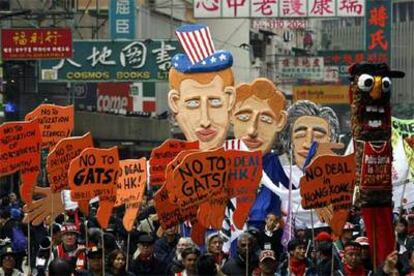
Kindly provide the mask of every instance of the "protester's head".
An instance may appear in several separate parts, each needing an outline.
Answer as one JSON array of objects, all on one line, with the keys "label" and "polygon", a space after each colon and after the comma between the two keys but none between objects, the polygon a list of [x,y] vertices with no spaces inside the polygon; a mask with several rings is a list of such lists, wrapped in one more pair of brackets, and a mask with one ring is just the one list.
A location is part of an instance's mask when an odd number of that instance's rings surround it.
[{"label": "protester's head", "polygon": [[11,217],[10,211],[7,209],[3,209],[2,211],[1,209],[0,216],[0,225],[4,225],[4,223],[6,223]]},{"label": "protester's head", "polygon": [[237,242],[237,251],[240,256],[245,257],[246,257],[248,253],[250,254],[253,250],[254,249],[252,236],[248,232],[244,232],[238,237]]},{"label": "protester's head", "polygon": [[209,276],[216,276],[218,271],[217,266],[215,262],[214,256],[208,253],[204,254],[202,254],[198,259],[196,264],[197,270],[198,275]]},{"label": "protester's head", "polygon": [[108,264],[110,267],[110,269],[117,271],[125,271],[126,263],[126,253],[123,251],[119,249],[116,249],[109,254],[108,259]]},{"label": "protester's head", "polygon": [[361,259],[365,260],[370,258],[369,245],[369,241],[367,237],[363,237],[363,236],[355,239],[355,242],[359,243],[361,246]]},{"label": "protester's head", "polygon": [[67,261],[59,258],[55,258],[49,265],[48,268],[49,276],[69,276],[73,275],[73,270],[70,263]]},{"label": "protester's head", "polygon": [[175,238],[175,237],[177,233],[177,226],[173,226],[173,227],[168,228],[164,231],[164,235],[168,238]]},{"label": "protester's head", "polygon": [[395,226],[395,230],[397,234],[402,235],[402,234],[406,234],[408,230],[408,223],[406,219],[402,217],[400,217],[397,221]]},{"label": "protester's head", "polygon": [[263,154],[270,152],[277,135],[285,126],[287,118],[287,114],[285,110],[285,98],[282,92],[277,89],[273,82],[265,78],[258,78],[249,84],[245,83],[240,84],[236,89],[236,103],[233,112],[232,122],[234,127],[234,131],[235,137],[242,140],[250,150],[261,150]]},{"label": "protester's head", "polygon": [[181,260],[181,254],[184,249],[191,247],[195,246],[194,245],[193,241],[188,237],[181,237],[178,241],[178,242],[176,246],[176,255],[177,259]]},{"label": "protester's head", "polygon": [[343,231],[341,237],[341,239],[343,243],[347,243],[351,241],[353,237],[353,232],[355,228],[355,227],[352,223],[348,222],[347,221],[343,229]]},{"label": "protester's head", "polygon": [[306,239],[306,225],[303,223],[299,223],[299,224],[295,226],[295,237],[298,239],[302,239],[302,240]]},{"label": "protester's head", "polygon": [[149,257],[153,255],[154,249],[154,238],[151,236],[147,234],[142,234],[138,239],[138,245],[139,255],[145,257]]},{"label": "protester's head", "polygon": [[278,225],[279,220],[277,215],[276,215],[273,213],[268,213],[266,217],[265,224],[266,224],[266,228],[271,231],[275,230]]},{"label": "protester's head", "polygon": [[8,246],[4,248],[3,248],[0,255],[1,263],[2,267],[5,272],[12,272],[16,265],[15,254],[12,249],[13,248]]},{"label": "protester's head", "polygon": [[62,236],[61,235],[61,225],[56,223],[53,223],[52,228],[52,241],[54,245],[60,244]]},{"label": "protester's head", "polygon": [[344,245],[344,263],[351,267],[351,269],[354,269],[358,267],[361,263],[361,246],[359,243],[355,242],[348,242],[348,243]]},{"label": "protester's head", "polygon": [[264,275],[274,275],[276,271],[278,266],[277,257],[274,251],[272,250],[263,250],[260,252],[259,259],[259,267]]},{"label": "protester's head", "polygon": [[77,241],[78,231],[77,227],[73,224],[69,223],[65,223],[61,228],[61,232],[62,240],[64,246],[72,247],[76,245]]},{"label": "protester's head", "polygon": [[287,151],[292,147],[294,160],[297,166],[302,168],[308,154],[311,144],[315,141],[320,143],[335,142],[337,141],[339,130],[339,126],[338,117],[332,109],[328,107],[321,107],[312,102],[306,100],[302,100],[296,102],[287,109],[288,114],[288,118],[286,126],[281,138],[283,140],[285,151]]},{"label": "protester's head", "polygon": [[206,241],[207,248],[207,252],[213,254],[219,254],[222,252],[223,244],[223,240],[218,231],[214,233],[211,233],[211,234],[207,236]]},{"label": "protester's head", "polygon": [[9,201],[12,205],[13,204],[17,202],[17,195],[14,193],[10,193],[9,196]]},{"label": "protester's head", "polygon": [[294,239],[288,242],[288,251],[291,257],[293,257],[298,260],[304,260],[305,258],[306,249],[306,245],[303,240],[299,239]]},{"label": "protester's head", "polygon": [[92,248],[88,250],[87,254],[89,266],[90,266],[90,270],[95,271],[101,271],[102,269],[102,258],[104,258],[104,256],[102,254],[102,249],[95,246],[92,247]]},{"label": "protester's head", "polygon": [[196,264],[197,260],[200,255],[200,251],[197,248],[193,247],[188,247],[183,250],[181,254],[182,262],[182,263],[184,267],[188,272],[192,272],[195,273],[196,269]]}]

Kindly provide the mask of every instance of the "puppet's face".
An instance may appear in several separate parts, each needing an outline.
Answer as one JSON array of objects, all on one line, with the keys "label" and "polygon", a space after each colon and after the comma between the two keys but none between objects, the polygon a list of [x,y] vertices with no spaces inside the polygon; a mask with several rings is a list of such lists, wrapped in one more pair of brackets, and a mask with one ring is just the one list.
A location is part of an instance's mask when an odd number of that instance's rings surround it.
[{"label": "puppet's face", "polygon": [[384,76],[379,76],[372,74],[365,73],[355,77],[351,88],[353,95],[352,112],[358,122],[353,126],[354,130],[354,136],[360,139],[367,140],[385,139],[390,129],[391,117],[390,105],[391,85],[391,78]]},{"label": "puppet's face", "polygon": [[176,112],[176,119],[187,140],[194,141],[198,140],[200,144],[200,149],[205,150],[222,146],[226,137],[230,122],[229,121],[230,113],[234,103],[234,87],[223,87],[223,81],[220,76],[216,76],[209,84],[201,84],[191,79],[187,79],[182,81],[179,92],[174,92],[170,99],[170,106],[173,106]]},{"label": "puppet's face", "polygon": [[329,123],[324,119],[320,117],[314,116],[302,116],[297,119],[294,124],[292,130],[292,138],[293,152],[296,164],[298,167],[303,168],[304,163],[308,154],[313,141],[320,143],[326,143],[330,142],[330,132]]},{"label": "puppet's face", "polygon": [[284,111],[279,110],[276,114],[269,105],[266,100],[262,100],[254,96],[253,96],[239,104],[237,104],[233,115],[233,121],[235,137],[242,140],[250,150],[261,150],[263,154],[267,154],[270,150],[278,132],[282,130],[286,123],[286,115]]}]

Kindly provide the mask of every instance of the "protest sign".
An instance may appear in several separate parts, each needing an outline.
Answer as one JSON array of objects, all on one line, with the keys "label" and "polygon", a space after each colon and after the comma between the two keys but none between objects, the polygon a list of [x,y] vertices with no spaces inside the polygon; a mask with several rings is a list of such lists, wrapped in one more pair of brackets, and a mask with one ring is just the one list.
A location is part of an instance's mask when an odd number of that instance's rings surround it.
[{"label": "protest sign", "polygon": [[174,139],[167,139],[163,144],[158,147],[153,149],[149,162],[150,164],[150,181],[151,185],[163,185],[165,180],[165,171],[166,167],[181,151],[199,148],[199,141],[192,142],[188,142],[180,140]]},{"label": "protest sign", "polygon": [[395,156],[393,163],[397,164],[405,165],[404,163],[408,162],[409,169],[412,175],[414,175],[414,120],[409,120],[399,119],[392,116],[392,145],[393,149],[397,147],[397,144],[401,136],[403,140],[403,146],[405,153],[406,160],[400,156]]},{"label": "protest sign", "polygon": [[36,119],[39,121],[42,140],[42,148],[52,149],[56,144],[60,140],[64,138],[69,137],[74,127],[74,109],[73,105],[69,106],[61,106],[50,104],[40,104],[36,109],[29,113],[25,116],[25,120],[29,121],[30,120]]},{"label": "protest sign", "polygon": [[63,190],[68,188],[68,171],[70,163],[75,157],[79,156],[82,151],[86,148],[91,148],[94,146],[92,136],[89,132],[83,136],[79,137],[72,137],[64,138],[58,142],[51,152],[48,154],[46,167],[49,184],[53,192],[59,192]]},{"label": "protest sign", "polygon": [[185,209],[191,206],[200,204],[208,199],[210,195],[227,187],[226,163],[225,152],[223,148],[220,148],[215,150],[192,153],[184,157],[183,161],[173,170],[173,177],[174,189],[173,193],[177,197],[180,208]]},{"label": "protest sign", "polygon": [[69,168],[68,175],[69,186],[71,190],[71,199],[78,202],[80,210],[87,215],[89,211],[89,200],[99,195],[99,208],[97,212],[97,219],[100,225],[103,229],[107,228],[112,209],[116,201],[117,179],[118,175],[119,163],[118,150],[116,146],[109,149],[88,148],[82,151],[80,155],[71,161]]},{"label": "protest sign", "polygon": [[119,206],[125,204],[125,213],[123,219],[123,224],[126,230],[130,232],[137,215],[144,194],[147,177],[146,162],[145,157],[140,159],[135,160],[131,159],[127,160],[122,160],[118,163],[120,167],[117,182],[117,188],[116,201],[115,206]]},{"label": "protest sign", "polygon": [[228,168],[228,179],[229,197],[231,198],[235,197],[237,204],[236,203],[237,208],[233,214],[233,219],[234,223],[238,229],[242,229],[250,210],[256,199],[256,195],[262,176],[262,155],[261,151],[248,152],[244,151],[228,150],[226,153]]},{"label": "protest sign", "polygon": [[[352,198],[355,181],[355,159],[354,154],[351,155],[344,156],[326,155],[318,156],[305,170],[305,174],[300,181],[300,193],[302,198],[301,203],[303,208],[307,209],[322,208],[332,205],[334,216],[341,210],[348,212],[352,204]],[[344,225],[340,225],[340,228],[332,229],[336,232],[341,231],[343,226]],[[337,219],[332,218],[333,221],[337,221]]]},{"label": "protest sign", "polygon": [[10,122],[0,125],[0,176],[11,174],[20,170],[20,176],[22,184],[20,187],[20,194],[22,198],[26,203],[30,203],[32,200],[31,196],[32,190],[36,184],[40,169],[40,150],[41,138],[39,124],[37,121],[24,121],[20,122]]}]

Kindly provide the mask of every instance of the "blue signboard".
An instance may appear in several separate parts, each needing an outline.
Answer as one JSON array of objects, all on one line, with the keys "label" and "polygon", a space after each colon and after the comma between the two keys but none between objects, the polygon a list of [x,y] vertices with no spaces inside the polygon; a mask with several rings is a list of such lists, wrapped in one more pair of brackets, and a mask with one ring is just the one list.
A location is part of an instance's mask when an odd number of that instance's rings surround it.
[{"label": "blue signboard", "polygon": [[135,0],[111,0],[109,15],[110,25],[110,33],[112,39],[133,39],[135,38],[136,6]]}]

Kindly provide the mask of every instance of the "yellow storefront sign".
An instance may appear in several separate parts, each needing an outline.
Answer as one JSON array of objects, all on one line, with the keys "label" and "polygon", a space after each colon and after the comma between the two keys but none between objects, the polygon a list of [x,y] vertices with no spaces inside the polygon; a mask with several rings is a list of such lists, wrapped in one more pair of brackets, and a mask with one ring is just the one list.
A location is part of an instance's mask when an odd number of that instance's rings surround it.
[{"label": "yellow storefront sign", "polygon": [[308,100],[318,104],[344,104],[349,103],[349,98],[348,94],[349,86],[343,85],[306,85],[302,86],[293,86],[293,101],[304,100]]}]

